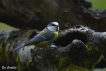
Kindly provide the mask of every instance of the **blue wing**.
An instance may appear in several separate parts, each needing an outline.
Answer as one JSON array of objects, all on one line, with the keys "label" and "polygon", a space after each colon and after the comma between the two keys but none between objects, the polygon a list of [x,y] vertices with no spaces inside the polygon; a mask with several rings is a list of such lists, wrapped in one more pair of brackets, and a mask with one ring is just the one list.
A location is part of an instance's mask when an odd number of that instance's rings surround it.
[{"label": "blue wing", "polygon": [[26,43],[15,48],[14,47],[14,51],[15,51],[26,46],[27,45],[29,45],[41,42],[42,41],[46,41],[50,40],[55,37],[55,34],[54,33],[50,33],[49,31],[49,33],[47,32],[45,33],[41,33],[35,36],[33,37],[35,38],[33,38],[29,41]]},{"label": "blue wing", "polygon": [[54,38],[55,34],[53,33],[49,33],[51,34],[39,35],[38,35],[31,39],[31,41],[35,41],[33,42],[37,43],[42,41],[46,41],[51,39]]},{"label": "blue wing", "polygon": [[48,34],[38,35],[40,34],[37,35],[25,44],[25,45],[29,45],[41,42],[42,41],[47,41],[52,39],[53,37],[54,39],[55,34],[54,33],[50,33]]},{"label": "blue wing", "polygon": [[[47,40],[49,40],[55,37],[55,34],[54,33],[50,33],[50,34],[43,35],[43,37]],[[42,41],[43,41],[43,40],[42,39]]]},{"label": "blue wing", "polygon": [[19,49],[24,47],[26,45],[23,44],[19,46],[15,48],[14,47],[14,51],[19,50]]}]

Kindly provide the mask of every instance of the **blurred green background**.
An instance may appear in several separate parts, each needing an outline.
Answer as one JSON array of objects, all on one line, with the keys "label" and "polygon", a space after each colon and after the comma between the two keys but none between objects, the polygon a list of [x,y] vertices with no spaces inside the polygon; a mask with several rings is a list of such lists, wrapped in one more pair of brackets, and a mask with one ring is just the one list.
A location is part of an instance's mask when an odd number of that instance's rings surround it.
[{"label": "blurred green background", "polygon": [[4,30],[19,30],[15,28],[5,24],[1,22],[0,23],[0,32]]},{"label": "blurred green background", "polygon": [[[91,10],[102,9],[106,9],[106,0],[85,0],[91,2],[92,2],[92,7],[94,8],[90,8]],[[18,30],[16,28],[12,27],[9,26],[4,24],[5,23],[0,23],[0,31],[5,30],[3,29],[12,30]]]},{"label": "blurred green background", "polygon": [[106,9],[106,0],[85,0],[91,2],[92,3],[92,7],[94,8],[90,8],[93,10],[96,9],[100,9],[98,10],[102,9]]}]

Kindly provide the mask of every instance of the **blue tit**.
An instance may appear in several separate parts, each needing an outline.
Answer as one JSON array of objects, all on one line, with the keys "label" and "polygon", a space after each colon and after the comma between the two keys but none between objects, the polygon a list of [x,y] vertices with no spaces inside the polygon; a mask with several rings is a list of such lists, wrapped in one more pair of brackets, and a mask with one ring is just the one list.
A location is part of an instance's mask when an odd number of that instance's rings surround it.
[{"label": "blue tit", "polygon": [[30,40],[26,43],[19,46],[13,49],[16,50],[17,50],[24,47],[28,45],[35,45],[35,47],[42,48],[49,46],[49,45],[55,41],[58,37],[59,26],[58,22],[52,22],[48,24],[47,27],[38,34],[35,36]]}]

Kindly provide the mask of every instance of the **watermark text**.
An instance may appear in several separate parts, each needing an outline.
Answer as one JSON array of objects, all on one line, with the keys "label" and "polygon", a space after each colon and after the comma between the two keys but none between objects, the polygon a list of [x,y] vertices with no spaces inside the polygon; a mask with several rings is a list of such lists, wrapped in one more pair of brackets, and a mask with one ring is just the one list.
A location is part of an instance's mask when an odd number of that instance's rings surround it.
[{"label": "watermark text", "polygon": [[13,69],[17,69],[17,67],[13,66],[2,66],[2,69],[12,70]]}]

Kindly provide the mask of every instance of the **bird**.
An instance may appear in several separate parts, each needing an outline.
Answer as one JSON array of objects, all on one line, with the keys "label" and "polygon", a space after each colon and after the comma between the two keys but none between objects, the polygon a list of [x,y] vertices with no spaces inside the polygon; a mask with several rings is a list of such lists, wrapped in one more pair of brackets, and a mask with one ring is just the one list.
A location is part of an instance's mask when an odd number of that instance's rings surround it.
[{"label": "bird", "polygon": [[45,27],[47,28],[45,28],[31,39],[25,43],[19,46],[17,46],[17,47],[13,49],[15,51],[20,49],[28,45],[33,45],[38,48],[44,48],[48,46],[53,43],[53,42],[57,40],[58,36],[59,32],[58,34],[59,30],[59,26],[60,26],[58,22],[51,22]]}]

